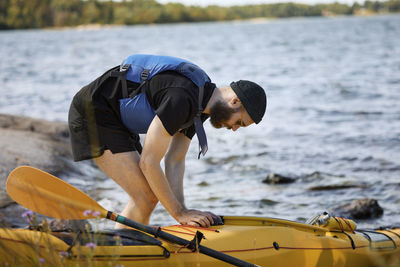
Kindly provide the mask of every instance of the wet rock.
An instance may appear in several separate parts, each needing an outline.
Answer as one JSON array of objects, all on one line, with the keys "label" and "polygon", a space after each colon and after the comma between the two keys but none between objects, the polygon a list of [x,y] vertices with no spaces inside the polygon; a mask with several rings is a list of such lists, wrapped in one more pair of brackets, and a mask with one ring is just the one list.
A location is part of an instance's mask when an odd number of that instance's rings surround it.
[{"label": "wet rock", "polygon": [[295,179],[290,177],[285,176],[273,173],[271,173],[261,182],[268,184],[286,184],[295,182]]},{"label": "wet rock", "polygon": [[377,218],[383,215],[383,210],[375,199],[366,198],[364,199],[354,200],[350,203],[343,204],[343,205],[332,208],[330,212],[336,216],[353,219],[370,219]]},{"label": "wet rock", "polygon": [[279,203],[279,202],[269,199],[261,199],[260,202],[261,206],[273,206]]},{"label": "wet rock", "polygon": [[330,185],[316,186],[308,188],[309,191],[317,191],[334,190],[344,189],[357,188],[365,188],[368,186],[362,185],[357,185],[343,184],[341,185]]},{"label": "wet rock", "polygon": [[203,181],[197,184],[197,185],[201,187],[205,187],[209,186],[209,183],[205,182],[207,181]]},{"label": "wet rock", "polygon": [[212,197],[210,197],[206,200],[209,201],[216,201],[222,199],[222,197],[216,196]]}]

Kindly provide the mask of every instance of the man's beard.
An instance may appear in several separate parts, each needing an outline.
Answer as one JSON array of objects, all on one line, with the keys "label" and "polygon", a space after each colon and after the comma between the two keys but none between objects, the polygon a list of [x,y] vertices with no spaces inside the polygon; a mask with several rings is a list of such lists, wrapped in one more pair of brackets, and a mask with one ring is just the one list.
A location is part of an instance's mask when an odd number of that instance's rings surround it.
[{"label": "man's beard", "polygon": [[240,111],[240,107],[236,108],[233,108],[229,107],[227,103],[222,101],[217,101],[210,109],[210,121],[214,128],[221,128],[224,126],[223,123],[227,122],[231,117],[234,112]]}]

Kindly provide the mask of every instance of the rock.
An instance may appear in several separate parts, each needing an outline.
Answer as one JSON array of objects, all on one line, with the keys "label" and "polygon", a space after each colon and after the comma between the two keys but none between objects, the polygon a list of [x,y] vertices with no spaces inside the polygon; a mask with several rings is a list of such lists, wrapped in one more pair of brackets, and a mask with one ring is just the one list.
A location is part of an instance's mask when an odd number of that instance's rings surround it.
[{"label": "rock", "polygon": [[271,173],[261,182],[269,184],[286,184],[295,182],[295,180],[294,178],[288,177],[273,173]]},{"label": "rock", "polygon": [[69,134],[67,123],[63,122],[54,122],[31,118],[11,115],[0,114],[0,222],[3,226],[8,225],[12,227],[26,225],[25,219],[21,218],[21,213],[25,211],[21,206],[15,205],[13,201],[8,195],[6,191],[6,180],[10,172],[19,165],[28,165],[36,167],[57,176],[72,173],[81,173],[76,164],[73,163],[72,155],[70,147]]},{"label": "rock", "polygon": [[280,202],[269,199],[261,199],[260,202],[261,205],[264,206],[275,206],[273,205],[280,204],[278,203]]},{"label": "rock", "polygon": [[[13,228],[26,228],[40,230],[44,230],[43,224],[44,225],[43,221],[45,220],[49,230],[54,231],[65,231],[70,232],[80,230],[90,229],[91,227],[87,220],[73,220],[55,219],[41,215],[37,213],[34,213],[35,217],[35,223],[33,224],[28,222],[27,218],[20,215],[27,211],[25,208],[15,203],[13,203],[4,208],[0,210],[0,227]],[[33,226],[36,225],[37,227]]]},{"label": "rock", "polygon": [[370,219],[377,218],[383,215],[383,209],[379,205],[377,200],[368,198],[363,199],[355,200],[349,203],[339,206],[332,208],[330,212],[336,216],[352,219]]},{"label": "rock", "polygon": [[345,189],[356,188],[365,188],[368,186],[362,185],[361,185],[341,184],[343,185],[338,184],[340,185],[332,185],[316,186],[308,188],[309,191],[316,191],[333,190]]},{"label": "rock", "polygon": [[75,232],[78,230],[84,231],[89,229],[90,231],[91,227],[87,220],[73,220],[57,219],[53,219],[48,222],[49,227],[51,231],[58,231]]},{"label": "rock", "polygon": [[201,187],[204,187],[209,186],[209,183],[205,182],[207,181],[203,181],[197,184],[197,185]]},{"label": "rock", "polygon": [[15,203],[11,203],[11,204],[1,209],[0,210],[0,227],[15,228],[19,227],[20,228],[26,227],[28,225],[27,220],[23,218],[22,219],[21,214],[26,211],[26,209],[19,205]]},{"label": "rock", "polygon": [[63,122],[48,121],[40,119],[36,119],[27,117],[19,116],[4,114],[0,114],[0,129],[9,129],[34,132],[44,134],[51,136],[56,139],[63,138],[69,138],[69,132],[68,128],[67,123]]},{"label": "rock", "polygon": [[18,166],[23,165],[31,165],[54,174],[63,171],[64,167],[65,158],[71,158],[70,145],[69,145],[67,124],[58,122],[48,122],[43,120],[0,114],[0,208],[8,205],[13,202],[8,196],[5,190],[5,183],[8,176],[11,171]]}]

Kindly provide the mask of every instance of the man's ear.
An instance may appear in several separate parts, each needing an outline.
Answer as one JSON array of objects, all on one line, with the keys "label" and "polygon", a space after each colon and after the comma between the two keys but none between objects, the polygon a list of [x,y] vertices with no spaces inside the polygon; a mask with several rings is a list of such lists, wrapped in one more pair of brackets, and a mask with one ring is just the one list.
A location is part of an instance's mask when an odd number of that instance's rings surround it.
[{"label": "man's ear", "polygon": [[234,96],[233,96],[229,102],[230,105],[234,108],[239,107],[241,104],[241,102],[237,95],[236,95]]}]

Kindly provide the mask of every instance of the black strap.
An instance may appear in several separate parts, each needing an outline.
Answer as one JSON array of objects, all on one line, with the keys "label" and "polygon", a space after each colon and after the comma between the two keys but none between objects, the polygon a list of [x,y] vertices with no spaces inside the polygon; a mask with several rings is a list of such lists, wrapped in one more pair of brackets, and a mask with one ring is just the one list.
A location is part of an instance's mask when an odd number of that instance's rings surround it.
[{"label": "black strap", "polygon": [[162,231],[161,227],[157,227],[155,233],[153,234],[155,238],[158,238],[160,233],[162,232]]},{"label": "black strap", "polygon": [[124,98],[128,97],[127,83],[126,80],[126,74],[130,66],[130,64],[126,64],[122,66],[121,66],[120,70],[121,76],[120,75],[119,79],[122,85],[122,90],[123,96]]},{"label": "black strap", "polygon": [[149,71],[148,69],[144,69],[141,73],[141,83],[138,88],[133,91],[129,96],[130,98],[134,98],[137,95],[145,91],[145,86],[147,83],[149,76]]},{"label": "black strap", "polygon": [[198,138],[199,144],[199,150],[198,159],[200,159],[200,155],[202,154],[204,156],[208,150],[208,147],[207,140],[205,132],[202,121],[201,121],[200,117],[196,116],[194,119],[195,128],[196,134]]},{"label": "black strap", "polygon": [[130,67],[130,64],[126,64],[122,65],[122,63],[118,71],[112,71],[110,74],[111,77],[118,77],[114,87],[114,91],[116,91],[119,85],[121,84],[122,88],[122,94],[123,98],[127,98],[128,96],[127,84],[126,79],[126,74]]},{"label": "black strap", "polygon": [[203,233],[199,231],[197,231],[195,236],[194,237],[186,247],[194,252],[198,251],[199,246],[202,239],[205,238]]},{"label": "black strap", "polygon": [[202,104],[203,97],[204,93],[204,87],[199,87],[198,109],[198,112],[194,119],[194,122],[196,134],[198,138],[199,144],[199,150],[198,159],[200,159],[200,155],[202,154],[204,156],[208,150],[208,146],[207,139],[202,121],[201,120],[201,115],[203,111]]}]

